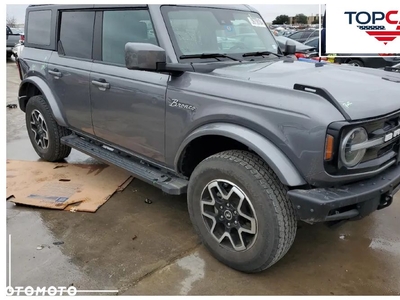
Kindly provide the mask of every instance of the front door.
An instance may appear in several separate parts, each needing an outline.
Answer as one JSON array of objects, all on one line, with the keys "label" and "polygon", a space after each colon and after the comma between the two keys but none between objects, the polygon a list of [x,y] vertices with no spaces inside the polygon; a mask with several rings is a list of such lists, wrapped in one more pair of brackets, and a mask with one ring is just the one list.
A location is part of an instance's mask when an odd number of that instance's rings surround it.
[{"label": "front door", "polygon": [[90,90],[89,81],[90,72],[92,65],[92,48],[94,19],[95,11],[60,11],[60,21],[59,35],[57,40],[58,48],[58,52],[54,52],[50,58],[47,69],[47,79],[51,89],[55,93],[55,97],[60,101],[61,105],[69,126],[75,130],[93,134],[91,115]]},{"label": "front door", "polygon": [[164,144],[165,96],[169,75],[153,72],[129,70],[125,67],[125,43],[130,42],[136,42],[157,44],[148,10],[142,9],[127,9],[123,10],[106,10],[97,12],[95,30],[95,58],[90,76],[90,87],[92,106],[92,116],[94,132],[98,138],[120,147],[129,152],[150,158],[156,162],[164,163]]}]

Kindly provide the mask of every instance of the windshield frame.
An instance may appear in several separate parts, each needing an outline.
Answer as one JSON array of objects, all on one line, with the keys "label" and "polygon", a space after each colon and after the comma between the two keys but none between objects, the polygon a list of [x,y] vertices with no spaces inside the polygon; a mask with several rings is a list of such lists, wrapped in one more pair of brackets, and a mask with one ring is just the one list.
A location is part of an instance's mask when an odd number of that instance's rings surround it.
[{"label": "windshield frame", "polygon": [[[279,46],[279,45],[271,31],[258,11],[241,9],[237,9],[229,7],[218,7],[210,6],[174,5],[170,5],[161,5],[160,8],[161,15],[164,23],[176,58],[179,63],[204,62],[202,63],[211,62],[221,62],[232,61],[228,58],[223,58],[219,61],[213,58],[200,58],[186,59],[188,58],[181,59],[180,57],[186,54],[181,51],[178,41],[175,36],[175,32],[172,28],[168,14],[171,10],[172,12],[174,8],[180,8],[190,10],[198,9],[223,10],[227,10],[235,12],[249,13],[256,14],[262,21],[265,25],[266,30],[270,36],[271,40],[273,40],[277,47],[277,54],[283,55],[283,53]],[[254,57],[250,56],[245,58],[241,56],[247,52],[254,52],[252,51],[243,51],[235,53],[228,53],[221,51],[219,53],[228,55],[238,59],[238,61],[257,60],[263,59],[263,57]],[[272,55],[268,58],[276,58],[276,55]],[[258,51],[266,51],[267,47],[266,49]],[[200,52],[195,54],[201,54]]]}]

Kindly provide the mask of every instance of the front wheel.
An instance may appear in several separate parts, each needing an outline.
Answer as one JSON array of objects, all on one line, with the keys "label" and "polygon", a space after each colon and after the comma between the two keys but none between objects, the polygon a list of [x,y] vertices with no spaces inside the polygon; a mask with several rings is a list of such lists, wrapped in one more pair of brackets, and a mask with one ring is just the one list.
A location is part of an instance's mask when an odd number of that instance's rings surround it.
[{"label": "front wheel", "polygon": [[245,272],[259,272],[273,265],[286,254],[293,242],[295,237],[297,226],[296,218],[292,204],[286,195],[286,189],[266,163],[257,156],[249,152],[235,150],[222,152],[205,159],[195,169],[190,179],[188,191],[188,205],[190,217],[194,227],[206,247],[221,262],[237,270]]}]

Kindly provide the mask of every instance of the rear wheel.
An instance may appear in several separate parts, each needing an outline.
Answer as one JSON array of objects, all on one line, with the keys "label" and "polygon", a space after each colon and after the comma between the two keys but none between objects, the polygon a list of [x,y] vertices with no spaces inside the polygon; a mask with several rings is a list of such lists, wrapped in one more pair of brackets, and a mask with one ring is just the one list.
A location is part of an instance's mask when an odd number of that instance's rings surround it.
[{"label": "rear wheel", "polygon": [[248,152],[235,150],[223,152],[212,156],[206,159],[197,166],[190,179],[188,191],[188,206],[191,220],[203,243],[218,260],[235,269],[245,272],[256,272],[261,271],[271,266],[284,256],[291,246],[295,237],[297,226],[296,217],[291,203],[286,194],[286,189],[273,172],[258,156]]},{"label": "rear wheel", "polygon": [[30,98],[26,107],[26,125],[31,142],[38,155],[43,159],[50,162],[59,161],[68,156],[71,152],[71,148],[61,143],[61,138],[70,134],[70,131],[64,127],[58,125],[51,113],[49,105],[43,96],[39,95]]}]

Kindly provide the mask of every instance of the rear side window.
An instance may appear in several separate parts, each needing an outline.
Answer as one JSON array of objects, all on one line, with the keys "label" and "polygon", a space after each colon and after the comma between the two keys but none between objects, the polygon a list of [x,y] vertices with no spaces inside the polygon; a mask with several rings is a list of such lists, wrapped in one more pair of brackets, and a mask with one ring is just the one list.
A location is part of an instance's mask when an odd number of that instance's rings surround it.
[{"label": "rear side window", "polygon": [[28,21],[26,37],[27,43],[46,46],[50,46],[51,34],[51,24],[52,10],[44,10],[42,11],[30,11],[28,14]]},{"label": "rear side window", "polygon": [[104,11],[103,17],[102,36],[102,60],[105,62],[124,65],[125,63],[125,45],[127,42],[146,43],[157,45],[157,41],[154,32],[149,12],[146,10],[125,10],[121,11]]},{"label": "rear side window", "polygon": [[75,11],[71,12],[61,12],[61,20],[59,40],[59,51],[66,56],[77,58],[91,59],[92,55],[92,48],[95,12],[91,11]]},{"label": "rear side window", "polygon": [[312,47],[318,47],[319,45],[319,39],[312,39],[314,40],[309,40],[311,41],[307,42],[307,46],[308,45]]},{"label": "rear side window", "polygon": [[303,33],[304,32],[297,32],[293,34],[288,37],[292,39],[297,39],[302,37]]},{"label": "rear side window", "polygon": [[315,37],[319,36],[319,30],[318,32],[317,30],[313,32],[310,37]]}]

